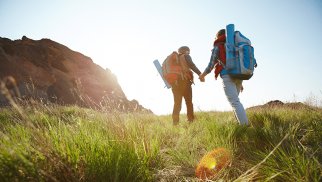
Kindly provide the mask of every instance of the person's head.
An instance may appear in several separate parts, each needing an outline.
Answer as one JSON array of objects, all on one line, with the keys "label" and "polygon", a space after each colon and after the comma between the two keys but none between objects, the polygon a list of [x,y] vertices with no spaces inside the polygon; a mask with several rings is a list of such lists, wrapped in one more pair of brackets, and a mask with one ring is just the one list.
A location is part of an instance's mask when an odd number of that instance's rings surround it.
[{"label": "person's head", "polygon": [[190,54],[190,50],[188,46],[183,46],[179,48],[178,51],[179,54]]},{"label": "person's head", "polygon": [[218,31],[216,35],[217,40],[218,38],[219,37],[223,35],[225,35],[225,29],[222,29]]}]

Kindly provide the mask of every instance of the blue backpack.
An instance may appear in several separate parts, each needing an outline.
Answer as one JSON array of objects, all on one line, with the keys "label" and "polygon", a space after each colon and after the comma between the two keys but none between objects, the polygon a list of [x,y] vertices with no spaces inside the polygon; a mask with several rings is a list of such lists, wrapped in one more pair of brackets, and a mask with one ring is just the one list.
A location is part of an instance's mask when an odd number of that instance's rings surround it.
[{"label": "blue backpack", "polygon": [[254,49],[251,45],[251,41],[239,32],[234,30],[234,24],[230,24],[226,26],[226,63],[225,68],[227,72],[231,77],[243,80],[248,80],[252,77],[254,72],[254,68],[257,67],[256,58],[255,60],[254,53]]}]

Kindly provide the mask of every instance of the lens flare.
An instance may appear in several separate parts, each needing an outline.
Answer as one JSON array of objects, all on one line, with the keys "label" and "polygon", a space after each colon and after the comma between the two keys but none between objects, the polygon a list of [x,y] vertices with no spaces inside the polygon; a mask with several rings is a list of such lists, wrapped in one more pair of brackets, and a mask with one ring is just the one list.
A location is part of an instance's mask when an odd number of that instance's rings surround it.
[{"label": "lens flare", "polygon": [[198,165],[195,172],[197,177],[202,180],[211,178],[215,176],[220,171],[228,165],[231,161],[231,156],[230,151],[224,148],[217,148],[203,156]]}]

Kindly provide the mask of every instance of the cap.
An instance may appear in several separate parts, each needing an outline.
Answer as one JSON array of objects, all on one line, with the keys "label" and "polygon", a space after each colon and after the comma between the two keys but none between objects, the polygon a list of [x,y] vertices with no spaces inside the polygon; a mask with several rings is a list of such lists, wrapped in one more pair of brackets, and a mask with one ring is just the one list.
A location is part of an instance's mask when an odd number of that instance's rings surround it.
[{"label": "cap", "polygon": [[179,48],[178,51],[179,53],[184,54],[189,54],[190,52],[190,50],[188,46],[183,46]]}]

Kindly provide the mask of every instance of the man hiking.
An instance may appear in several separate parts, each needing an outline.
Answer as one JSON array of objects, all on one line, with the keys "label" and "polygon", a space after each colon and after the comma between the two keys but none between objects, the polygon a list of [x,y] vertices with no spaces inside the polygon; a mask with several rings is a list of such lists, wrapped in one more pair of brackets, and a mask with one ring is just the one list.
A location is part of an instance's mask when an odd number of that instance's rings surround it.
[{"label": "man hiking", "polygon": [[191,57],[190,55],[190,51],[189,47],[185,46],[183,46],[178,49],[178,58],[181,65],[182,70],[183,72],[181,77],[180,75],[172,85],[171,83],[174,102],[174,103],[172,115],[173,123],[174,125],[178,125],[179,121],[179,115],[181,110],[182,102],[182,98],[184,98],[186,104],[187,110],[187,118],[189,122],[193,122],[194,118],[194,113],[192,99],[192,88],[191,86],[193,82],[193,75],[192,71],[199,75],[202,73],[200,71],[193,62]]}]

